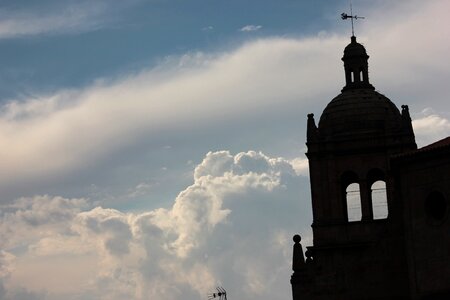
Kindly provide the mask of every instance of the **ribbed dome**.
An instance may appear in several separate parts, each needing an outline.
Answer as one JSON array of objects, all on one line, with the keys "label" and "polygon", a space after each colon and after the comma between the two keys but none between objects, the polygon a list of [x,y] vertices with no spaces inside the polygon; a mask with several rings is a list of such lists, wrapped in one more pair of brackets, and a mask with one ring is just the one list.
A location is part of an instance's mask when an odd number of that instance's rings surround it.
[{"label": "ribbed dome", "polygon": [[394,134],[402,131],[402,117],[397,107],[385,96],[371,89],[350,89],[343,92],[332,100],[327,106],[323,112],[319,122],[318,130],[321,137],[325,139],[330,139],[343,138],[350,136],[354,138],[359,136],[363,137],[367,137],[385,134]]},{"label": "ribbed dome", "polygon": [[380,151],[380,149],[389,149],[392,153],[409,149],[416,149],[415,139],[408,108],[404,105],[401,112],[388,98],[376,91],[369,81],[368,66],[368,56],[364,47],[356,42],[356,38],[352,35],[350,44],[345,48],[343,59],[345,72],[346,84],[339,95],[334,98],[323,111],[317,127],[313,115],[308,113],[307,128],[307,135],[308,155],[313,155],[319,153],[344,153],[348,154],[352,151]]}]

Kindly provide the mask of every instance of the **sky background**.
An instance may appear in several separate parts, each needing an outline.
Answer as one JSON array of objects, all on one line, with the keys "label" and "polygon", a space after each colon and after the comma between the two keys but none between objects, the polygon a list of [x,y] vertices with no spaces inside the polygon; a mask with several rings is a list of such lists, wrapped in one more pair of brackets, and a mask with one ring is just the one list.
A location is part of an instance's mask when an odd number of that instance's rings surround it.
[{"label": "sky background", "polygon": [[[349,11],[348,1],[302,0],[222,0],[31,1],[0,1],[0,299],[12,300],[45,299],[204,299],[219,284],[227,289],[230,299],[290,299],[292,235],[302,233],[304,247],[313,243],[309,227],[312,221],[307,160],[305,156],[306,114],[313,112],[317,123],[326,104],[339,93],[345,82],[341,57],[351,34],[350,22],[340,20],[340,13]],[[450,135],[450,60],[450,22],[447,15],[450,5],[446,0],[417,1],[354,0],[354,12],[367,18],[356,22],[356,36],[369,52],[370,82],[397,105],[409,104],[418,145],[423,146]]]}]

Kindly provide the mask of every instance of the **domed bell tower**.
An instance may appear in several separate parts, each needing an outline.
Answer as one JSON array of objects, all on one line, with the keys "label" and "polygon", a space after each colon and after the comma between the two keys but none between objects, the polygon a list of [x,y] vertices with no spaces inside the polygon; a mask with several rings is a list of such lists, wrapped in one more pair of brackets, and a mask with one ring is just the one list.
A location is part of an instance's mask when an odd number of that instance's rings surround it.
[{"label": "domed bell tower", "polygon": [[[309,163],[313,216],[313,224],[314,246],[308,247],[308,262],[306,267],[292,276],[292,283],[294,299],[364,299],[360,295],[371,295],[377,299],[383,299],[383,293],[392,288],[389,284],[390,279],[397,288],[408,283],[399,281],[395,278],[408,278],[402,274],[406,261],[402,258],[402,244],[398,238],[401,234],[401,209],[394,200],[394,188],[390,170],[390,156],[417,149],[407,105],[403,106],[401,112],[388,98],[376,91],[373,85],[369,82],[368,57],[365,47],[352,36],[350,43],[345,49],[343,58],[346,84],[338,95],[325,107],[317,126],[313,114],[308,114],[307,127],[307,155]],[[332,295],[342,295],[338,297],[329,298]]]},{"label": "domed bell tower", "polygon": [[[312,113],[308,115],[307,132],[307,143],[312,195],[314,240],[315,245],[330,242],[342,242],[354,238],[345,226],[338,230],[335,225],[348,225],[355,222],[360,222],[359,226],[372,226],[374,219],[387,219],[395,210],[388,198],[392,188],[389,181],[389,159],[391,155],[417,149],[407,106],[402,106],[402,112],[386,97],[376,91],[369,81],[368,57],[365,47],[356,41],[356,37],[352,35],[350,44],[345,48],[343,58],[346,83],[340,94],[329,103],[323,112],[317,127]],[[374,210],[382,209],[374,206],[373,189],[377,189],[377,199],[383,192],[385,203],[376,203],[377,206],[386,205],[384,216],[374,216]],[[345,235],[328,234],[330,230],[336,233],[341,230],[346,231]],[[373,187],[374,183],[379,181],[378,186]]]}]

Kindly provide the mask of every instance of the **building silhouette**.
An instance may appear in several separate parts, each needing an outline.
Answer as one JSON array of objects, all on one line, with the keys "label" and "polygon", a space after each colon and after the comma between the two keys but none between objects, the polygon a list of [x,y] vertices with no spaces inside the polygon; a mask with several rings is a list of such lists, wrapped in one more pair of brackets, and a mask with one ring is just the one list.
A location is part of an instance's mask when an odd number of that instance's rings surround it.
[{"label": "building silhouette", "polygon": [[450,299],[450,220],[449,216],[450,186],[450,137],[417,150],[408,107],[404,104],[400,110],[388,98],[376,91],[369,81],[368,56],[364,47],[352,35],[350,44],[345,48],[343,58],[346,83],[340,94],[333,99],[324,110],[316,127],[313,113],[308,115],[307,126],[307,155],[309,162],[313,217],[313,246],[307,247],[304,258],[300,236],[294,236],[293,272],[291,279],[293,300],[308,299]]}]

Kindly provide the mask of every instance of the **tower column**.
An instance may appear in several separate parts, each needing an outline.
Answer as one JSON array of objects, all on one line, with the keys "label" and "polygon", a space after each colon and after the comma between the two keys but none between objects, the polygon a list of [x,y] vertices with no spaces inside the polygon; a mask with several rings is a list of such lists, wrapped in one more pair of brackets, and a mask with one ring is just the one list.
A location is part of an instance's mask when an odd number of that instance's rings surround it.
[{"label": "tower column", "polygon": [[370,187],[368,184],[367,180],[362,180],[360,183],[361,206],[362,218],[363,221],[368,220],[373,220],[373,210],[371,198],[371,192]]}]

